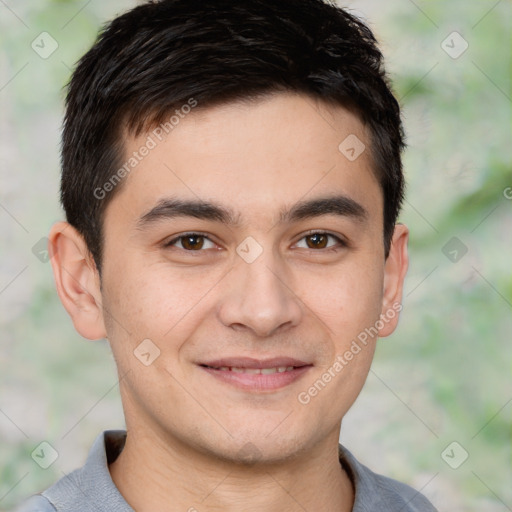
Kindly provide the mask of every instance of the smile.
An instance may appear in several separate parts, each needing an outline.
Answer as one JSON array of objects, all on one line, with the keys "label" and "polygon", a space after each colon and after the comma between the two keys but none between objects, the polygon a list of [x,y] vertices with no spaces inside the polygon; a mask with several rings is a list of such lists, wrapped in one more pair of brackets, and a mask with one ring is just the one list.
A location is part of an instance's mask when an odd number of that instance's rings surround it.
[{"label": "smile", "polygon": [[230,386],[246,392],[272,392],[287,387],[302,377],[314,366],[310,363],[287,357],[279,357],[263,360],[241,357],[233,357],[204,362],[198,365],[208,376],[221,384]]},{"label": "smile", "polygon": [[261,374],[265,375],[277,373],[281,373],[291,371],[296,367],[292,366],[286,367],[262,368],[261,369],[255,368],[230,367],[225,366],[217,368],[211,367],[207,367],[215,370],[228,371],[239,373]]}]

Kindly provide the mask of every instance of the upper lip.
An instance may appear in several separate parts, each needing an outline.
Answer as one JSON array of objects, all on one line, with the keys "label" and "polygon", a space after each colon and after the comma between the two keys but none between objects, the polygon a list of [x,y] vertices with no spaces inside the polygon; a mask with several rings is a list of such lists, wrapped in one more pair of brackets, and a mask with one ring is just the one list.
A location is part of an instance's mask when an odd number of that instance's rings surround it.
[{"label": "upper lip", "polygon": [[246,357],[230,357],[199,363],[202,365],[216,368],[225,367],[229,367],[255,369],[260,369],[284,367],[295,367],[308,366],[312,364],[294,358],[286,357],[277,357],[265,359],[257,359]]}]

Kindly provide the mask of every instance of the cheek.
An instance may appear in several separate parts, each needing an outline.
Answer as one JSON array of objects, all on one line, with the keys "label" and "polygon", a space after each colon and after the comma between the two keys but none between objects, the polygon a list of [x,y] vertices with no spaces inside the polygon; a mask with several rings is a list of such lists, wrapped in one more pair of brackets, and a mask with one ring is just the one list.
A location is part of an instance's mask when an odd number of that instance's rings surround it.
[{"label": "cheek", "polygon": [[113,339],[119,338],[123,340],[123,352],[127,344],[135,346],[143,340],[149,338],[162,350],[179,350],[179,342],[173,343],[173,340],[184,340],[191,332],[203,311],[207,297],[222,277],[222,273],[216,270],[199,275],[188,272],[184,269],[170,269],[167,263],[158,263],[145,268],[143,264],[129,266],[120,262],[116,272],[112,272],[110,278],[106,282],[104,297],[104,306],[113,318],[112,325],[113,332],[109,332]]},{"label": "cheek", "polygon": [[304,389],[301,403],[311,403],[319,415],[325,418],[326,424],[334,424],[338,418],[344,416],[359,394],[367,377],[373,358],[377,336],[376,324],[380,317],[382,302],[382,286],[383,272],[375,260],[365,265],[355,264],[340,268],[321,279],[314,280],[316,284],[304,282],[304,301],[325,326],[330,340],[328,349],[329,357]]},{"label": "cheek", "polygon": [[353,264],[326,271],[313,279],[305,273],[301,277],[303,291],[300,296],[307,305],[328,327],[331,334],[335,339],[345,343],[367,327],[375,324],[379,317],[382,305],[382,286],[383,272],[377,263],[363,265]]}]

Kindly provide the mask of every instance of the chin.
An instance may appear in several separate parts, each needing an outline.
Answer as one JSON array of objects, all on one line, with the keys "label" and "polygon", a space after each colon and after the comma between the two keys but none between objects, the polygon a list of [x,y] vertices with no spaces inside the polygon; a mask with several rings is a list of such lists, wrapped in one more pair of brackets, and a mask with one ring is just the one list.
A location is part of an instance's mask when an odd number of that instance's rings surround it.
[{"label": "chin", "polygon": [[314,445],[313,433],[293,432],[288,429],[275,429],[275,433],[266,429],[256,430],[252,427],[239,427],[231,437],[224,435],[222,440],[216,439],[208,439],[204,448],[207,453],[230,463],[238,463],[244,465],[281,463],[298,456],[302,450]]}]

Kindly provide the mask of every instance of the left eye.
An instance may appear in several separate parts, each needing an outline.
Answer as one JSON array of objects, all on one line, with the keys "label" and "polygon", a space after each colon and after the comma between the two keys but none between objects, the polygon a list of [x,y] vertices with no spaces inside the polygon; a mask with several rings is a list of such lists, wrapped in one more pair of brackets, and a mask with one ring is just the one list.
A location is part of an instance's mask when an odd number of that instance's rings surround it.
[{"label": "left eye", "polygon": [[189,251],[197,251],[203,249],[207,249],[214,248],[215,244],[205,236],[200,234],[191,233],[189,234],[182,235],[172,240],[166,244],[166,247],[175,246],[182,249]]},{"label": "left eye", "polygon": [[[299,248],[299,243],[304,241],[305,245],[300,246],[301,248],[314,249],[322,249],[334,247],[337,245],[345,245],[343,241],[339,237],[326,233],[322,233],[312,233],[303,237],[297,245]],[[334,240],[334,243],[329,244],[329,239]]]}]

